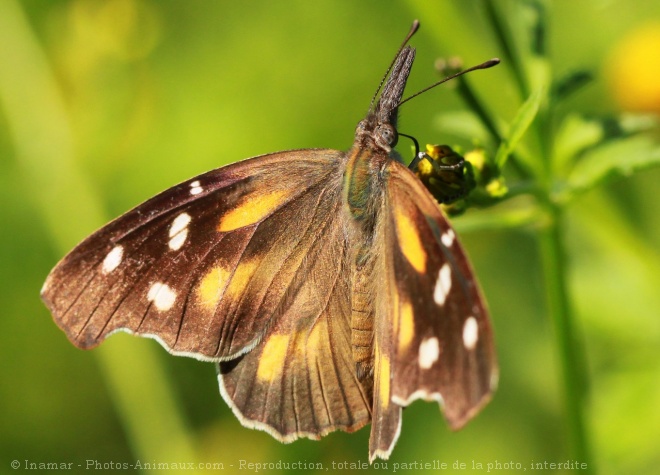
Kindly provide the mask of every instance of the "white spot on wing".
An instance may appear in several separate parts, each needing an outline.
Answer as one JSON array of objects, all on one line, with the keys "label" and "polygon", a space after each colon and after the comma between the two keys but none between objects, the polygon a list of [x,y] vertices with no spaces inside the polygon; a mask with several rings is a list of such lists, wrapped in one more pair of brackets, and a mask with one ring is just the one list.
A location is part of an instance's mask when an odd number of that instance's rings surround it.
[{"label": "white spot on wing", "polygon": [[184,212],[178,215],[173,221],[169,231],[169,235],[171,238],[187,227],[191,220],[190,215]]},{"label": "white spot on wing", "polygon": [[123,258],[123,248],[121,245],[117,245],[108,253],[103,261],[102,266],[102,272],[106,274],[111,272],[117,268],[120,264]]},{"label": "white spot on wing", "polygon": [[440,269],[434,291],[434,301],[440,306],[444,305],[446,299],[450,291],[451,287],[451,269],[448,263],[445,263]]},{"label": "white spot on wing", "polygon": [[449,228],[441,237],[441,240],[443,244],[447,247],[451,247],[453,243],[455,238],[455,234],[453,230],[454,229]]},{"label": "white spot on wing", "polygon": [[190,193],[191,195],[195,195],[200,194],[203,190],[199,181],[197,180],[190,183]]},{"label": "white spot on wing", "polygon": [[176,293],[168,286],[158,281],[151,286],[148,292],[147,299],[153,303],[157,310],[162,311],[169,310],[173,306],[176,299]]},{"label": "white spot on wing", "polygon": [[420,368],[424,369],[428,369],[438,360],[440,352],[439,343],[438,339],[435,337],[423,340],[419,348],[419,356],[418,361]]},{"label": "white spot on wing", "polygon": [[184,212],[178,215],[173,221],[170,227],[169,234],[170,239],[169,246],[172,250],[177,250],[181,248],[185,242],[188,234],[188,229],[187,227],[191,220],[190,215]]},{"label": "white spot on wing", "polygon": [[185,242],[185,241],[187,237],[188,231],[187,227],[170,239],[169,243],[169,247],[173,250],[177,250],[181,248]]},{"label": "white spot on wing", "polygon": [[463,338],[464,346],[469,350],[474,349],[478,340],[478,324],[476,319],[471,315],[465,322],[463,329]]}]

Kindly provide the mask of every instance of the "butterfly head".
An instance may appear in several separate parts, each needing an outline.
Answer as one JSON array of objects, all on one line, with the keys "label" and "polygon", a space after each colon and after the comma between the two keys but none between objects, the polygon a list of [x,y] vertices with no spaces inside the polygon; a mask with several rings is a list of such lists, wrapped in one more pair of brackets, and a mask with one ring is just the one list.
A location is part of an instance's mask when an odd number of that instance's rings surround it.
[{"label": "butterfly head", "polygon": [[402,49],[397,56],[388,79],[376,104],[372,105],[366,118],[359,123],[356,129],[356,141],[364,145],[370,145],[382,149],[388,154],[398,141],[397,123],[398,109],[415,56],[415,49],[409,46]]}]

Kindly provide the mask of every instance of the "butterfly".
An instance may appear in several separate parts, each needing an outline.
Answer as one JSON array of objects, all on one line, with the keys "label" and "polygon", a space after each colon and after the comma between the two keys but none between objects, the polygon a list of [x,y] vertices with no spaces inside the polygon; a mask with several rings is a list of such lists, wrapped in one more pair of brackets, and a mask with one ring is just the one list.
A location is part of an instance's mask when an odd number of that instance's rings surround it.
[{"label": "butterfly", "polygon": [[[41,295],[56,321],[74,345],[89,350],[118,330],[155,339],[171,353],[217,363],[220,393],[243,425],[265,431],[284,443],[304,436],[316,440],[334,430],[354,431],[371,422],[369,459],[388,458],[401,432],[402,409],[417,399],[438,401],[452,430],[460,428],[488,402],[496,384],[497,369],[492,330],[486,305],[465,252],[436,200],[412,170],[403,164],[393,149],[398,139],[397,114],[416,51],[406,44],[420,24],[416,20],[380,86],[365,118],[357,126],[353,145],[348,152],[326,149],[309,149],[279,152],[252,158],[196,176],[155,196],[89,236],[59,262],[46,279]],[[493,66],[496,60],[465,71]]]}]

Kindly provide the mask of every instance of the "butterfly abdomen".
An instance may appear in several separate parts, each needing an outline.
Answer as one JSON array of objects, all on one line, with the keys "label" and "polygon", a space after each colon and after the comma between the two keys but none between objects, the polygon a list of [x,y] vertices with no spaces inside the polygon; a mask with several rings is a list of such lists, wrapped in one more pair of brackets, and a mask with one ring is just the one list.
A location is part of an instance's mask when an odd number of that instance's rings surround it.
[{"label": "butterfly abdomen", "polygon": [[364,264],[356,263],[354,269],[354,279],[352,284],[351,335],[352,353],[359,379],[371,373],[373,357],[374,328],[373,295],[371,289],[373,265],[371,259]]}]

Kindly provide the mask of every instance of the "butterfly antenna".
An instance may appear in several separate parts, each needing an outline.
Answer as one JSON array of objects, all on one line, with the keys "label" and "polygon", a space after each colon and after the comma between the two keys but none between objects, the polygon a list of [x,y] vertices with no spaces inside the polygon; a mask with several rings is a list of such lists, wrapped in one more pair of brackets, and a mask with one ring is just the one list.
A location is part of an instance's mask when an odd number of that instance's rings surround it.
[{"label": "butterfly antenna", "polygon": [[369,110],[373,110],[373,106],[376,99],[392,68],[404,47],[408,43],[412,36],[416,33],[419,28],[420,24],[418,20],[414,20],[412,25],[409,31],[404,40],[400,46],[395,56],[390,64],[381,80],[373,97],[369,106]]},{"label": "butterfly antenna", "polygon": [[482,69],[487,69],[492,67],[500,63],[500,61],[498,58],[494,58],[480,64],[458,72],[450,76],[446,77],[439,81],[421,90],[414,94],[399,102],[395,107],[398,107],[404,103],[437,86],[457,77],[472,71]]}]

